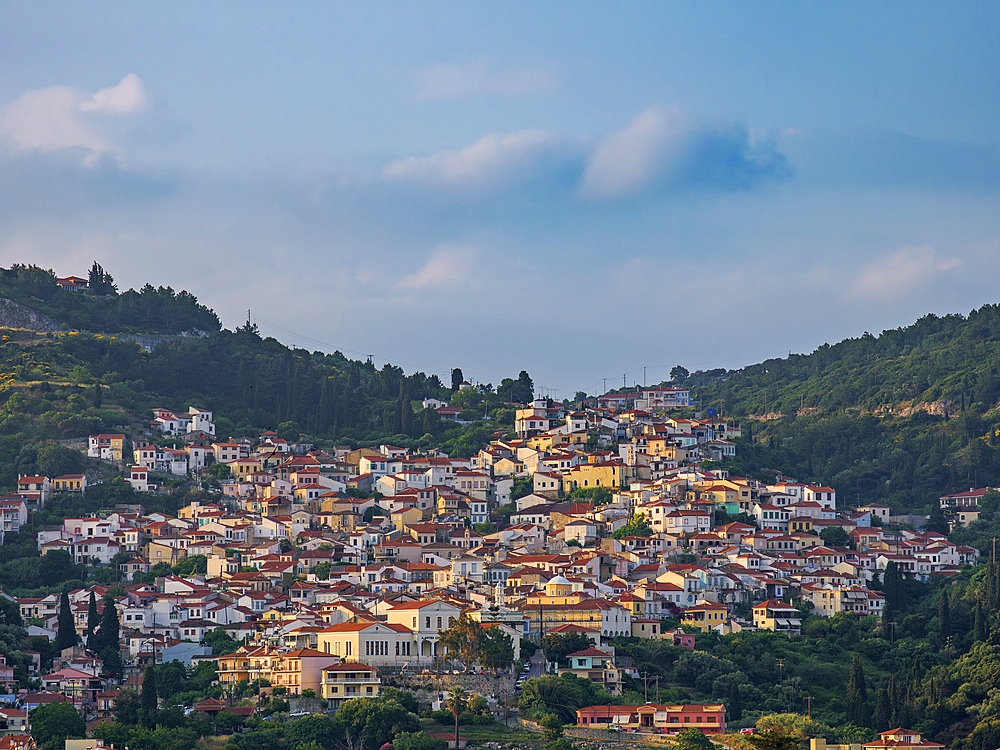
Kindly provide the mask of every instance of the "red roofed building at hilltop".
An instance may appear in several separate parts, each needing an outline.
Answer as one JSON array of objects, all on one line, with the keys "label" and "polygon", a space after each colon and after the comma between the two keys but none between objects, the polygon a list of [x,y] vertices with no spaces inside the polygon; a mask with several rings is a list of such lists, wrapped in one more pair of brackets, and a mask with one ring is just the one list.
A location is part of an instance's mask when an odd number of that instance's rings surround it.
[{"label": "red roofed building at hilltop", "polygon": [[942,744],[923,739],[920,733],[901,727],[879,733],[879,739],[868,743],[864,743],[862,747],[866,750],[909,750],[943,748]]},{"label": "red roofed building at hilltop", "polygon": [[725,715],[725,706],[721,704],[657,705],[651,703],[640,706],[592,706],[577,710],[577,725],[600,728],[615,727],[622,730],[644,733],[673,734],[690,729],[697,729],[706,734],[722,734],[726,732]]},{"label": "red roofed building at hilltop", "polygon": [[977,508],[979,500],[986,494],[994,491],[992,488],[986,487],[985,488],[971,489],[965,492],[948,495],[939,498],[940,508],[953,510],[962,509]]}]

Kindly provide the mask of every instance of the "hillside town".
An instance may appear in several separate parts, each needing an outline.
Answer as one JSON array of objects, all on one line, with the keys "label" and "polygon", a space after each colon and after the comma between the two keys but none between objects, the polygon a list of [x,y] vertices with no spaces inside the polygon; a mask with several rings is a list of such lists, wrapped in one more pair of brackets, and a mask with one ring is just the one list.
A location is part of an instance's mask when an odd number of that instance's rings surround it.
[{"label": "hillside town", "polygon": [[[213,661],[222,687],[262,680],[292,696],[321,696],[333,709],[351,697],[379,695],[383,676],[468,669],[441,641],[461,618],[511,638],[516,664],[551,635],[584,635],[590,645],[551,663],[539,652],[535,672],[572,673],[620,696],[626,678],[640,678],[631,660],[617,653],[611,639],[625,635],[695,649],[696,634],[767,630],[799,636],[803,615],[880,615],[886,603],[881,584],[891,568],[920,580],[955,575],[979,556],[978,550],[949,541],[945,534],[912,530],[886,506],[868,503],[845,508],[833,487],[805,484],[775,471],[770,483],[732,475],[718,464],[734,455],[741,428],[717,416],[671,417],[673,408],[692,405],[688,390],[662,386],[630,394],[608,393],[580,412],[543,398],[516,409],[515,438],[497,438],[469,459],[396,447],[318,449],[265,431],[255,439],[218,441],[212,412],[192,407],[184,413],[155,409],[144,440],[120,434],[90,435],[87,456],[120,467],[127,482],[140,493],[163,493],[170,478],[221,477],[213,502],[193,502],[172,515],[129,504],[34,531],[42,556],[65,550],[76,564],[116,567],[118,585],[82,587],[67,594],[80,645],[63,651],[45,673],[35,665],[42,690],[13,692],[12,670],[0,671],[16,708],[6,709],[6,734],[28,733],[27,712],[48,702],[70,702],[90,723],[108,719],[122,687],[136,686],[144,667],[178,661],[187,666]],[[577,724],[666,733],[695,727],[709,734],[726,732],[725,705],[586,706],[578,712]],[[54,493],[87,493],[89,477],[83,475],[19,477],[17,492],[1,500],[4,533],[18,532]],[[121,675],[111,675],[86,643],[94,600],[99,611],[113,603],[120,625]],[[16,599],[30,636],[57,637],[61,596]],[[940,499],[960,525],[974,521],[984,488]],[[240,647],[230,654],[214,654],[205,637],[221,629]],[[190,575],[175,575],[171,569],[197,557],[200,567]],[[453,420],[458,413],[441,400],[424,405]]]}]

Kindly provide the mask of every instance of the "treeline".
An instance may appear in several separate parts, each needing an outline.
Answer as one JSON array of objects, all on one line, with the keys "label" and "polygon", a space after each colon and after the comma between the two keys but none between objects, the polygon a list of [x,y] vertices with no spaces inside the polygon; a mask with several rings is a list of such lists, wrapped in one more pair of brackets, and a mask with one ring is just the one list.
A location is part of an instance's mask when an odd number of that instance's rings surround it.
[{"label": "treeline", "polygon": [[808,355],[793,355],[727,373],[725,381],[706,382],[698,389],[699,409],[711,409],[742,422],[744,438],[730,469],[766,480],[762,468],[776,468],[797,479],[831,485],[846,503],[877,501],[915,512],[929,512],[939,496],[971,487],[1000,484],[1000,412],[995,408],[1000,397],[1000,307],[991,304],[964,316],[925,316],[911,326],[823,346]]},{"label": "treeline", "polygon": [[[453,393],[436,375],[406,374],[398,367],[351,360],[338,352],[331,354],[288,348],[272,338],[262,338],[253,325],[233,331],[223,330],[209,336],[180,338],[146,352],[133,342],[113,337],[55,333],[36,337],[32,344],[7,337],[0,344],[0,371],[4,372],[7,388],[0,392],[0,444],[5,433],[20,442],[77,437],[103,431],[127,431],[120,426],[147,421],[152,406],[185,410],[191,405],[214,410],[220,436],[252,434],[267,428],[294,442],[303,434],[316,441],[337,441],[357,444],[388,440],[410,448],[438,444],[461,455],[470,455],[488,442],[496,431],[507,431],[513,423],[513,409],[489,386]],[[464,409],[463,416],[477,423],[466,428],[440,418],[435,409],[423,409],[421,401],[429,397],[451,400]],[[526,372],[516,380],[504,379],[530,397],[532,385]]]},{"label": "treeline", "polygon": [[785,415],[806,407],[823,410],[852,408],[873,411],[911,401],[920,402],[950,401],[952,412],[967,408],[979,414],[993,407],[1000,398],[1000,305],[986,305],[968,315],[924,316],[911,326],[885,331],[877,337],[869,333],[831,345],[826,343],[811,354],[771,360],[727,373],[726,380],[706,384],[698,391],[702,406],[720,408],[734,416],[780,412]]},{"label": "treeline", "polygon": [[89,274],[89,290],[71,290],[57,286],[55,272],[30,265],[16,264],[8,269],[0,269],[0,295],[35,309],[61,323],[65,328],[93,332],[116,332],[176,334],[195,331],[210,333],[221,330],[220,321],[213,311],[199,303],[195,296],[186,291],[175,292],[171,287],[145,285],[138,291],[131,289],[119,294],[111,276],[95,262]]}]

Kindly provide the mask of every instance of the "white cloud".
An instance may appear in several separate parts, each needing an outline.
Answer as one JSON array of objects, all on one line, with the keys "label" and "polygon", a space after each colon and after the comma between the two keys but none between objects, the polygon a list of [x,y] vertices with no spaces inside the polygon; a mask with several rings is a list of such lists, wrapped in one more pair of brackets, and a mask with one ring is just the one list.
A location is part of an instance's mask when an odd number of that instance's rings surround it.
[{"label": "white cloud", "polygon": [[82,102],[79,106],[80,111],[87,112],[91,111],[121,114],[133,113],[145,109],[148,103],[147,95],[141,79],[133,72],[124,77],[120,83],[114,86],[100,90],[89,100]]},{"label": "white cloud", "polygon": [[925,290],[942,275],[962,267],[965,263],[957,257],[938,258],[934,248],[925,245],[904,247],[864,268],[858,273],[845,292],[848,300],[882,301],[889,300],[897,301]]},{"label": "white cloud", "polygon": [[683,138],[692,131],[693,121],[675,108],[653,106],[641,113],[622,129],[608,136],[599,143],[592,154],[583,176],[582,191],[592,197],[619,197],[647,189],[661,176],[664,163],[676,158],[683,147]]},{"label": "white cloud", "polygon": [[472,248],[461,246],[442,246],[435,250],[425,264],[415,272],[402,278],[396,285],[396,290],[412,290],[417,291],[430,287],[466,282],[470,276],[476,251]]},{"label": "white cloud", "polygon": [[97,153],[112,151],[114,146],[100,120],[100,115],[131,115],[146,108],[147,98],[141,79],[134,74],[129,74],[115,86],[100,90],[91,96],[71,87],[58,86],[28,91],[0,109],[0,137],[20,150],[45,152],[73,148],[80,148]]},{"label": "white cloud", "polygon": [[418,72],[414,81],[414,97],[419,100],[464,98],[477,95],[489,94],[520,95],[553,88],[556,83],[555,76],[547,72],[530,69],[490,70],[481,60],[462,65],[435,65]]},{"label": "white cloud", "polygon": [[388,164],[383,170],[382,175],[390,180],[432,183],[467,188],[491,189],[507,184],[524,182],[534,176],[538,167],[550,156],[560,157],[569,151],[566,137],[543,130],[525,130],[506,134],[488,134],[475,143],[463,149],[426,156],[405,158]]},{"label": "white cloud", "polygon": [[594,149],[586,166],[580,188],[583,195],[592,198],[624,198],[655,189],[728,191],[748,189],[763,181],[788,177],[789,171],[785,156],[776,150],[772,141],[765,137],[752,136],[745,126],[732,122],[711,123],[697,120],[677,108],[653,106],[641,113],[623,128],[605,137]]}]

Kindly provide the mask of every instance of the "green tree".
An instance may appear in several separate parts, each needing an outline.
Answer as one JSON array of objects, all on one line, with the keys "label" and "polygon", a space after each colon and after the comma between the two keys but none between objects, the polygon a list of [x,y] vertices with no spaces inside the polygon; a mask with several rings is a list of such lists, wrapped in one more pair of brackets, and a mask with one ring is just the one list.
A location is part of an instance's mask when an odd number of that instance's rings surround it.
[{"label": "green tree", "polygon": [[509,668],[514,660],[514,643],[511,637],[497,627],[483,627],[481,631],[479,655],[479,662],[483,667],[494,671]]},{"label": "green tree", "polygon": [[313,743],[323,748],[331,747],[337,743],[340,733],[337,725],[332,717],[321,714],[317,714],[293,720],[286,725],[286,736],[288,747],[292,750],[306,747]]},{"label": "green tree", "polygon": [[588,636],[582,633],[567,633],[563,634],[552,634],[545,636],[542,640],[542,647],[545,653],[547,661],[557,663],[565,667],[567,655],[590,648],[592,644]]},{"label": "green tree", "polygon": [[87,632],[86,630],[88,646],[92,646],[94,633],[99,626],[100,621],[95,592],[91,590],[88,609]]},{"label": "green tree", "polygon": [[351,736],[355,741],[360,740],[369,748],[378,748],[402,732],[419,732],[419,721],[415,715],[405,710],[397,701],[374,698],[356,698],[344,702],[333,718],[343,732]]},{"label": "green tree", "polygon": [[845,530],[839,526],[831,526],[824,529],[819,533],[825,546],[846,547],[850,545],[850,538]]},{"label": "green tree", "polygon": [[141,691],[141,696],[139,714],[140,724],[148,728],[153,728],[156,724],[156,716],[158,704],[158,700],[156,682],[156,675],[153,667],[147,666],[144,673]]},{"label": "green tree", "polygon": [[938,607],[939,633],[944,642],[952,635],[950,608],[948,591],[944,590],[940,593]]},{"label": "green tree", "polygon": [[889,724],[892,717],[892,709],[889,703],[889,697],[887,688],[879,688],[877,692],[877,696],[873,719],[876,731],[880,732],[889,729]]},{"label": "green tree", "polygon": [[697,729],[688,729],[677,733],[675,746],[677,750],[715,750],[715,746],[709,738],[701,731]]},{"label": "green tree", "polygon": [[550,743],[558,740],[564,736],[564,725],[559,716],[553,713],[548,713],[537,723],[542,727],[545,740]]},{"label": "green tree", "polygon": [[977,598],[975,610],[973,635],[974,633],[974,641],[978,642],[982,642],[986,641],[987,637],[986,616],[983,610],[982,600]]},{"label": "green tree", "polygon": [[103,661],[105,669],[108,673],[115,675],[121,675],[120,638],[120,623],[114,599],[110,595],[105,598],[100,627],[97,631],[97,637],[94,649]]},{"label": "green tree", "polygon": [[75,628],[74,619],[70,605],[68,594],[65,590],[60,597],[60,608],[57,623],[57,633],[55,641],[57,652],[75,646],[78,642],[78,635]]},{"label": "green tree", "polygon": [[139,713],[141,702],[140,697],[136,691],[132,689],[126,688],[121,691],[114,701],[113,708],[114,716],[117,723],[130,725],[139,723]]},{"label": "green tree", "polygon": [[686,379],[690,373],[686,368],[680,365],[675,365],[670,371],[670,378],[672,382],[680,382]]},{"label": "green tree", "polygon": [[393,739],[393,750],[448,750],[448,743],[444,740],[430,736],[425,732],[403,732]]},{"label": "green tree", "polygon": [[845,693],[846,715],[847,722],[856,726],[865,727],[870,726],[870,719],[867,688],[863,668],[859,659],[855,657],[851,664],[848,681]]},{"label": "green tree", "polygon": [[439,639],[439,644],[447,649],[448,656],[462,662],[466,672],[475,664],[479,657],[482,637],[482,629],[480,623],[468,614],[462,614],[453,624],[453,625],[442,633]]},{"label": "green tree", "polygon": [[801,745],[799,737],[794,733],[778,728],[767,728],[746,736],[747,742],[757,750],[799,750]]},{"label": "green tree", "polygon": [[212,648],[213,655],[227,655],[235,652],[239,647],[239,643],[230,636],[225,629],[219,627],[206,633],[203,639],[203,644]]},{"label": "green tree", "polygon": [[647,537],[652,536],[654,532],[645,516],[636,513],[627,525],[614,532],[612,536],[616,539],[621,539],[626,537],[635,536]]},{"label": "green tree", "polygon": [[83,718],[70,703],[49,703],[40,706],[30,712],[29,719],[33,736],[41,750],[62,750],[66,738],[84,738],[86,734],[86,724]]}]

